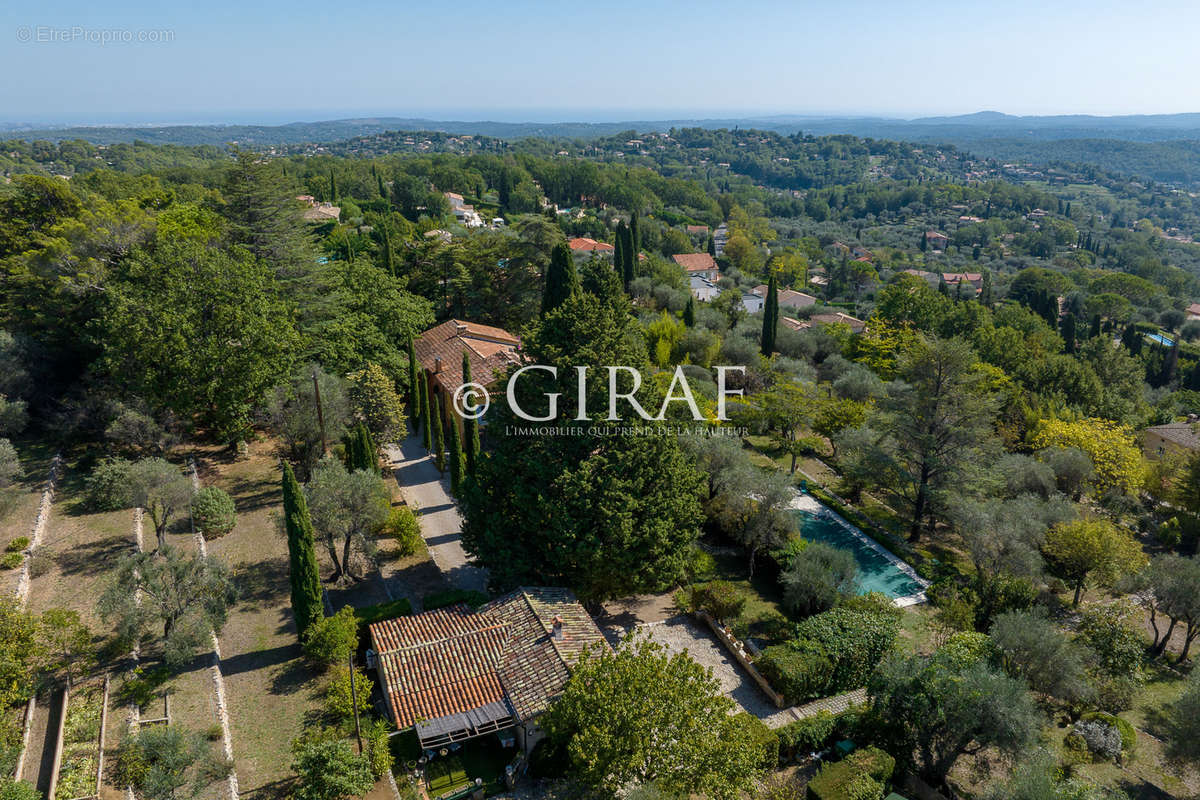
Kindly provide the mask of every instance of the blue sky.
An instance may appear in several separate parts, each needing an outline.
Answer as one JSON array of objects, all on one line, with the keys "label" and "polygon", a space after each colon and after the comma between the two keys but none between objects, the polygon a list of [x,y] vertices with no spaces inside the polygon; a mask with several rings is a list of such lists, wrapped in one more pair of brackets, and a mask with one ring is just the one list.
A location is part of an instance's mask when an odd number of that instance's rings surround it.
[{"label": "blue sky", "polygon": [[[6,0],[0,57],[0,121],[204,121],[271,122],[367,115],[516,120],[590,120],[767,113],[844,113],[904,116],[996,110],[1020,114],[1077,113],[1112,114],[1200,111],[1200,49],[1193,43],[1200,21],[1200,2],[1181,0],[1137,3],[1094,0],[911,2],[900,0],[681,2],[606,0],[590,3],[537,0],[457,0],[451,3],[212,0],[180,6],[140,1],[18,3]],[[169,42],[98,42],[87,40],[109,32],[169,32]]]}]

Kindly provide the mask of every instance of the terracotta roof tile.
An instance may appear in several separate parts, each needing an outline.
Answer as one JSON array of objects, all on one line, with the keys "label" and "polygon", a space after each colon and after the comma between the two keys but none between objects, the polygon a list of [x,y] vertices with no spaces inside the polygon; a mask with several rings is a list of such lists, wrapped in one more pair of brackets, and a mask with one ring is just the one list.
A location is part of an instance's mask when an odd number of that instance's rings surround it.
[{"label": "terracotta roof tile", "polygon": [[683,267],[688,271],[717,270],[717,265],[712,256],[707,253],[694,253],[690,254],[677,254],[672,257],[675,262]]},{"label": "terracotta roof tile", "polygon": [[451,319],[421,334],[414,342],[414,352],[421,367],[448,391],[454,391],[462,382],[462,353],[467,352],[471,364],[472,380],[485,386],[489,385],[520,359],[518,352],[519,339],[501,328]]}]

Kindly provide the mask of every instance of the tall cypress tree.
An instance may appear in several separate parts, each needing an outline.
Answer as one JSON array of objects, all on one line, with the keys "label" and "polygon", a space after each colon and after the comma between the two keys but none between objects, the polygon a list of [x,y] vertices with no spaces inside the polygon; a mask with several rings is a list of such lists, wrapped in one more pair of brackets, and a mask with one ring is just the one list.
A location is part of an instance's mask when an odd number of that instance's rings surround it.
[{"label": "tall cypress tree", "polygon": [[683,323],[689,328],[693,327],[695,323],[695,298],[690,293],[683,314]]},{"label": "tall cypress tree", "polygon": [[380,260],[381,266],[386,273],[395,278],[395,271],[393,254],[388,227],[385,224],[381,229],[381,258]]},{"label": "tall cypress tree", "polygon": [[337,201],[337,186],[333,170],[331,168],[329,175],[329,201],[332,203]]},{"label": "tall cypress tree", "polygon": [[364,423],[360,422],[358,426],[358,435],[360,442],[358,449],[360,454],[361,463],[357,468],[367,470],[376,474],[380,473],[378,452],[373,438],[369,430]]},{"label": "tall cypress tree", "polygon": [[546,275],[542,300],[542,315],[553,310],[579,291],[580,282],[569,247],[564,242],[553,247],[549,269]]},{"label": "tall cypress tree", "polygon": [[769,278],[761,340],[761,351],[764,356],[770,357],[775,352],[776,337],[778,318],[778,302],[777,281],[774,274]]},{"label": "tall cypress tree", "polygon": [[630,231],[631,254],[635,262],[641,243],[639,229],[638,214],[635,210],[632,211],[629,225]]},{"label": "tall cypress tree", "polygon": [[981,288],[981,292],[979,296],[979,302],[987,308],[991,308],[994,302],[992,283],[989,269],[982,272]]},{"label": "tall cypress tree", "polygon": [[459,496],[462,484],[465,477],[465,459],[457,422],[451,418],[449,426],[449,462],[451,495],[455,497]]},{"label": "tall cypress tree", "polygon": [[625,224],[624,220],[619,220],[615,232],[613,263],[613,267],[616,274],[624,280],[624,276],[626,272],[625,263],[625,243],[624,236]]},{"label": "tall cypress tree", "polygon": [[714,236],[710,233],[707,244],[707,251],[709,255],[715,259],[716,257],[716,249],[715,240]]},{"label": "tall cypress tree", "polygon": [[[463,419],[463,433],[466,471],[468,475],[474,476],[480,451],[480,445],[478,419]],[[462,360],[463,384],[472,382],[471,367],[468,353],[464,350]]]},{"label": "tall cypress tree", "polygon": [[429,452],[432,444],[430,423],[429,392],[424,370],[423,369],[418,372],[418,381],[421,423],[422,442],[425,449]]},{"label": "tall cypress tree", "polygon": [[637,255],[632,230],[626,226],[623,231],[619,231],[619,236],[623,236],[624,242],[624,256],[621,275],[625,290],[628,292],[630,285],[634,278],[635,267],[637,260]]},{"label": "tall cypress tree", "polygon": [[446,469],[445,456],[445,444],[443,430],[441,407],[440,405],[436,408],[431,409],[431,414],[430,419],[432,430],[434,461],[439,473],[444,474]]},{"label": "tall cypress tree", "polygon": [[386,199],[388,196],[388,194],[385,183],[382,176],[377,174],[377,178],[378,190],[380,197]]},{"label": "tall cypress tree", "polygon": [[1179,344],[1177,340],[1172,346],[1168,348],[1164,356],[1162,368],[1159,377],[1159,386],[1169,386],[1175,379],[1178,367],[1178,360]]},{"label": "tall cypress tree", "polygon": [[1076,348],[1076,322],[1074,314],[1068,312],[1064,314],[1060,323],[1060,332],[1064,341],[1064,353],[1073,354]]},{"label": "tall cypress tree", "polygon": [[320,621],[323,617],[322,593],[315,548],[314,535],[305,497],[290,465],[285,461],[283,465],[283,507],[289,554],[289,574],[292,609],[299,638],[303,639],[313,623]]},{"label": "tall cypress tree", "polygon": [[409,384],[408,391],[408,407],[412,433],[417,433],[420,428],[420,404],[417,361],[416,360],[413,338],[409,336],[407,345]]}]

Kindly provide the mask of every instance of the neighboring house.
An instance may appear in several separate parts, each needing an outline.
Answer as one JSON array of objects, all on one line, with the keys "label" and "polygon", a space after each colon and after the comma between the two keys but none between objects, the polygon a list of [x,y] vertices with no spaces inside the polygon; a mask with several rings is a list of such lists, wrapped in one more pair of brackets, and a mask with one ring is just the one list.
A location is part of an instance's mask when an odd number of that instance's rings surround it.
[{"label": "neighboring house", "polygon": [[329,202],[317,202],[312,195],[300,195],[295,198],[307,206],[302,213],[303,219],[308,222],[319,222],[338,221],[340,217],[340,207],[334,206]]},{"label": "neighboring house", "polygon": [[[788,289],[777,290],[778,299],[780,307],[799,309],[815,305],[817,301],[814,296]],[[753,294],[765,299],[768,292],[768,287],[765,283],[757,286],[752,290]]]},{"label": "neighboring house", "polygon": [[1191,303],[1186,310],[1187,318],[1189,320],[1200,320],[1200,303]]},{"label": "neighboring house", "polygon": [[969,284],[976,294],[980,293],[982,289],[982,273],[942,273],[941,277],[951,289],[955,288],[958,284]]},{"label": "neighboring house", "polygon": [[507,371],[508,367],[520,362],[519,339],[501,328],[450,319],[426,331],[414,340],[414,353],[420,367],[425,371],[431,408],[441,408],[445,425],[459,418],[452,406],[454,393],[463,382],[462,369],[462,355],[466,351],[471,365],[472,381],[490,389]]},{"label": "neighboring house", "polygon": [[698,300],[705,302],[709,302],[721,294],[721,288],[699,274],[689,276],[689,287],[693,296]]},{"label": "neighboring house", "polygon": [[1200,424],[1193,420],[1188,422],[1177,422],[1147,427],[1143,433],[1143,451],[1147,457],[1157,459],[1169,454],[1187,456],[1200,451]]},{"label": "neighboring house", "polygon": [[937,288],[941,279],[941,274],[927,271],[909,268],[902,270],[903,273],[918,277],[924,280],[933,288]]},{"label": "neighboring house", "polygon": [[949,240],[948,236],[939,232],[933,231],[926,231],[925,236],[926,242],[928,247],[933,250],[944,250],[948,244]]},{"label": "neighboring house", "polygon": [[743,292],[740,304],[741,308],[748,313],[753,314],[763,310],[765,303],[765,298],[753,293],[747,293]]},{"label": "neighboring house", "polygon": [[686,228],[687,233],[692,236],[700,236],[707,237],[709,230],[708,225],[687,225]]},{"label": "neighboring house", "polygon": [[707,253],[694,253],[690,254],[677,254],[672,257],[674,261],[685,269],[689,276],[698,275],[714,282],[718,279],[718,268],[714,258]]},{"label": "neighboring house", "polygon": [[572,669],[586,648],[609,646],[589,615],[568,589],[523,587],[472,610],[463,604],[370,624],[371,651],[367,657],[376,669],[389,715],[399,731],[414,728],[422,749],[434,749],[493,733],[518,744],[527,754],[543,734],[535,721],[564,690]]},{"label": "neighboring house", "polygon": [[568,245],[570,249],[574,254],[579,255],[613,257],[615,250],[614,245],[598,241],[590,238],[582,237],[577,237],[569,240]]}]

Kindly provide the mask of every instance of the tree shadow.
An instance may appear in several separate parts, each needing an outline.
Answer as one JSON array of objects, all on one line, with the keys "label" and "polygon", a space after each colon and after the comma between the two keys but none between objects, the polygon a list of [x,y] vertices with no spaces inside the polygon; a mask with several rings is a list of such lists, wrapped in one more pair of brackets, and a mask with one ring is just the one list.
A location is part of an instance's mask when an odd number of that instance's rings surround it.
[{"label": "tree shadow", "polygon": [[242,478],[236,478],[230,483],[227,491],[234,500],[236,509],[239,514],[246,514],[264,508],[278,505],[280,501],[280,481],[270,480]]},{"label": "tree shadow", "polygon": [[120,560],[134,551],[135,547],[131,536],[115,535],[99,540],[82,543],[70,549],[59,553],[54,557],[55,563],[64,576],[91,576],[107,572],[115,568]]},{"label": "tree shadow", "polygon": [[272,556],[251,564],[239,565],[237,583],[239,605],[257,608],[265,604],[273,604],[289,594],[289,564],[287,556]]}]

